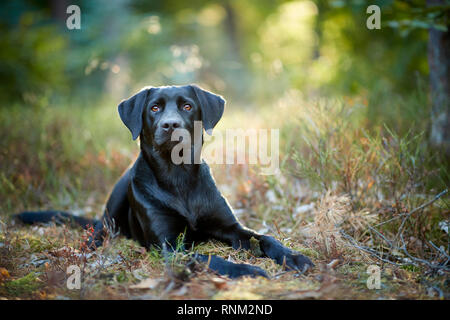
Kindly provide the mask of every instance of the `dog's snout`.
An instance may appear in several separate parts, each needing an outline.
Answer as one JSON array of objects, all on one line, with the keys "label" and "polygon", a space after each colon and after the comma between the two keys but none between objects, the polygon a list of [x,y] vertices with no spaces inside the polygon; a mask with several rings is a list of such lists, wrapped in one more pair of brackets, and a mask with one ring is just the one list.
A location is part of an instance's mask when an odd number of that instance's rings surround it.
[{"label": "dog's snout", "polygon": [[170,131],[181,127],[181,121],[175,120],[167,120],[162,122],[161,127],[166,131]]}]

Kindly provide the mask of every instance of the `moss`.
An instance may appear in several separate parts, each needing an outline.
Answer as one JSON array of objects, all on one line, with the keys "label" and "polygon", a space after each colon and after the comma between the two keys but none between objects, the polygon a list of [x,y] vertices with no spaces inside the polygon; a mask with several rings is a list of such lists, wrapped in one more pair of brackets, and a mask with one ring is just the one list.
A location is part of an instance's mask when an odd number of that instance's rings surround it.
[{"label": "moss", "polygon": [[263,256],[263,252],[262,252],[260,247],[259,242],[256,238],[252,237],[251,236],[250,243],[250,250],[252,254],[256,257],[261,257]]},{"label": "moss", "polygon": [[344,275],[350,275],[358,277],[365,276],[367,275],[368,278],[367,271],[367,267],[369,266],[359,262],[354,262],[350,264],[345,264],[339,267],[338,269],[339,273],[343,274]]},{"label": "moss", "polygon": [[416,266],[412,265],[405,265],[401,266],[402,269],[412,272],[420,272],[420,268]]},{"label": "moss", "polygon": [[42,282],[38,278],[36,273],[32,272],[21,278],[7,282],[3,286],[7,294],[12,296],[27,295],[31,294],[37,290],[42,286]]},{"label": "moss", "polygon": [[311,258],[311,257],[314,258],[318,259],[320,256],[320,254],[316,251],[315,250],[310,248],[299,247],[295,249],[300,252],[302,254],[307,256]]}]

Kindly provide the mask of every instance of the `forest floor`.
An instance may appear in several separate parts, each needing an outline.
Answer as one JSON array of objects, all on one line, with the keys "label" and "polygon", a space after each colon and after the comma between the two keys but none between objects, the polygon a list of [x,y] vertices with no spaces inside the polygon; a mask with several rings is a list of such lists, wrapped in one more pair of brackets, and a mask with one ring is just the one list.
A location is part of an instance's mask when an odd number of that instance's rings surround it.
[{"label": "forest floor", "polygon": [[[232,279],[214,274],[201,265],[188,269],[185,263],[189,256],[180,252],[166,261],[156,249],[147,250],[134,241],[111,235],[102,247],[93,252],[83,251],[83,242],[89,231],[63,226],[47,225],[25,226],[13,220],[11,215],[23,210],[60,209],[92,217],[100,217],[105,199],[114,182],[137,155],[138,150],[115,113],[115,108],[105,107],[94,110],[69,108],[22,111],[14,108],[0,113],[2,141],[0,155],[1,170],[0,209],[0,299],[448,299],[450,291],[448,264],[448,238],[449,200],[448,194],[435,198],[446,186],[418,190],[411,180],[401,178],[408,175],[407,165],[394,166],[395,155],[401,147],[401,140],[385,139],[382,152],[377,152],[378,140],[357,133],[357,126],[347,127],[330,114],[334,124],[351,133],[341,136],[320,132],[337,153],[323,156],[312,136],[306,142],[298,137],[308,137],[309,131],[300,132],[293,129],[296,123],[287,124],[270,113],[260,117],[235,111],[225,114],[223,127],[238,127],[239,123],[259,127],[281,127],[281,173],[271,176],[259,175],[257,168],[245,165],[211,165],[212,171],[219,188],[228,199],[243,224],[261,233],[273,235],[286,245],[310,257],[316,266],[306,274],[288,272],[268,258],[256,257],[252,252],[235,250],[217,241],[196,244],[191,251],[218,255],[231,261],[256,265],[266,270],[271,278],[248,278]],[[67,267],[77,265],[82,270],[81,289],[67,289]],[[383,162],[378,158],[391,152],[385,142],[392,142],[396,149]],[[377,226],[393,217],[396,223],[385,229]],[[371,279],[377,275],[379,269],[380,287],[373,288]],[[321,180],[314,185],[314,172],[306,170],[308,165]],[[379,163],[391,163],[390,168],[380,169]],[[364,156],[352,147],[359,143]],[[421,175],[416,170],[413,175],[422,178],[433,169]],[[405,247],[398,246],[399,234]],[[387,178],[397,177],[397,185]],[[300,150],[301,154],[290,153],[292,149]],[[310,160],[307,166],[299,157]],[[385,177],[392,189],[386,189]],[[364,168],[378,168],[371,171]]]},{"label": "forest floor", "polygon": [[[448,288],[448,277],[436,275],[424,275],[420,269],[395,267],[388,264],[380,265],[378,261],[362,255],[357,251],[342,258],[329,261],[320,255],[315,249],[314,243],[309,245],[284,232],[276,236],[295,249],[309,256],[315,264],[315,268],[306,274],[298,274],[294,272],[283,272],[283,268],[267,258],[259,258],[246,251],[237,251],[221,243],[211,242],[200,244],[192,249],[199,252],[215,254],[236,262],[253,264],[265,269],[271,278],[251,278],[231,279],[215,274],[198,265],[195,270],[187,269],[183,263],[187,259],[181,252],[166,265],[158,250],[146,250],[133,241],[119,237],[108,241],[106,245],[95,252],[84,253],[80,249],[80,239],[83,239],[84,232],[56,226],[42,226],[26,227],[13,225],[7,227],[3,226],[0,242],[1,275],[0,294],[1,299],[439,299],[448,298],[448,292],[443,292],[441,288]],[[66,274],[69,265],[78,265],[82,271],[81,290],[67,288],[67,280],[73,271]],[[368,280],[370,274],[368,269],[370,265],[380,266],[380,289],[369,289]]]}]

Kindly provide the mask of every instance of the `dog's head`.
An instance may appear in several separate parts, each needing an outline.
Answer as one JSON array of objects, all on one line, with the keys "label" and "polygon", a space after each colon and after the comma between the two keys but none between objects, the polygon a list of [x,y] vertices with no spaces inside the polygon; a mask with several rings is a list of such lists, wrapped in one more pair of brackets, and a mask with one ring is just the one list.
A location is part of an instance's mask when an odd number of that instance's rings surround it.
[{"label": "dog's head", "polygon": [[166,147],[170,148],[174,144],[171,140],[171,135],[175,129],[187,129],[192,136],[194,129],[194,121],[202,121],[203,128],[210,134],[215,126],[222,116],[224,110],[225,100],[220,96],[202,89],[195,85],[188,85],[184,86],[146,87],[131,97],[121,102],[118,107],[119,114],[121,119],[131,132],[134,141],[138,136],[143,135],[157,147]]}]

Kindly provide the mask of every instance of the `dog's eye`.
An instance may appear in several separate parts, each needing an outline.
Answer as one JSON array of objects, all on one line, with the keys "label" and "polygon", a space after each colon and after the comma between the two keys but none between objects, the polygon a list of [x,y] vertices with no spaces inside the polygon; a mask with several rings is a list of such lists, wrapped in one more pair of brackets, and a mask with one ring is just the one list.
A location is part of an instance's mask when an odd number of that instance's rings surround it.
[{"label": "dog's eye", "polygon": [[151,111],[156,112],[160,110],[160,109],[158,105],[155,105],[151,107]]},{"label": "dog's eye", "polygon": [[183,107],[184,110],[189,111],[193,108],[192,107],[190,104],[185,104]]}]

